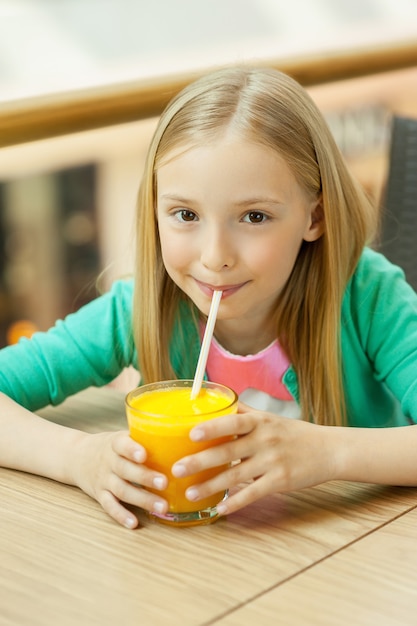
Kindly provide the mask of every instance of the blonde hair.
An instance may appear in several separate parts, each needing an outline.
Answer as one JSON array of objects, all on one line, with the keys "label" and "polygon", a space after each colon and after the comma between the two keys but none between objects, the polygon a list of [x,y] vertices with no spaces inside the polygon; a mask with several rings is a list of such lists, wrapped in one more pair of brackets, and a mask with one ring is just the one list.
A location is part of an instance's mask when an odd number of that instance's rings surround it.
[{"label": "blonde hair", "polygon": [[161,116],[149,150],[139,194],[137,218],[137,268],[134,308],[134,331],[143,381],[149,382],[174,376],[169,356],[169,347],[180,300],[186,298],[166,273],[162,259],[155,213],[156,170],[179,149],[199,145],[215,138],[218,133],[230,128],[250,141],[273,148],[284,158],[299,183],[311,197],[321,200],[321,216],[324,221],[324,233],[317,241],[303,243],[291,275],[277,303],[276,318],[277,336],[287,352],[297,372],[303,417],[324,424],[343,424],[345,419],[345,407],[340,343],[342,299],[347,285],[364,247],[374,237],[376,226],[376,213],[359,184],[352,178],[322,115],[306,91],[290,77],[276,70],[239,67],[218,70],[189,85],[173,99]]}]

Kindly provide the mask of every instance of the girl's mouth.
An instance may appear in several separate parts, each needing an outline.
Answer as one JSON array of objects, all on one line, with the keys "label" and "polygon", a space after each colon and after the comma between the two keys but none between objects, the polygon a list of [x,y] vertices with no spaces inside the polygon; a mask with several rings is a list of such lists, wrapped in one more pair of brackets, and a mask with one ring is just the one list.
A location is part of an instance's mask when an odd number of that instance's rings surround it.
[{"label": "girl's mouth", "polygon": [[231,296],[241,289],[244,285],[248,284],[246,282],[238,284],[232,285],[216,285],[216,286],[201,282],[195,279],[197,284],[202,292],[208,297],[211,298],[214,291],[222,291],[222,300]]}]

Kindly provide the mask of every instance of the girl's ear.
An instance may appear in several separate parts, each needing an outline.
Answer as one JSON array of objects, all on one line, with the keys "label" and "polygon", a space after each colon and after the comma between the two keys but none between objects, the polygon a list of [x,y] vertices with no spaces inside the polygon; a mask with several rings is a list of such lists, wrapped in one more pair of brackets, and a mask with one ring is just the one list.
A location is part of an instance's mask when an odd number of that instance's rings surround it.
[{"label": "girl's ear", "polygon": [[324,218],[324,214],[322,202],[322,195],[320,198],[312,203],[310,209],[310,219],[306,231],[304,235],[304,240],[310,242],[314,241],[318,239],[322,236],[325,227]]}]

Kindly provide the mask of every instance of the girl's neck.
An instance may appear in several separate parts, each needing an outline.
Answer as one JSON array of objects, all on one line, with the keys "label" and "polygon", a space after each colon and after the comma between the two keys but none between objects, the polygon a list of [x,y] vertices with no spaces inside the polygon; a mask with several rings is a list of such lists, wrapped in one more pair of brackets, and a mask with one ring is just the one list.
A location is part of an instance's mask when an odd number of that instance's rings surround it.
[{"label": "girl's neck", "polygon": [[277,337],[275,328],[265,328],[259,329],[247,328],[243,325],[236,329],[236,323],[231,321],[222,320],[217,322],[215,328],[214,335],[219,344],[230,353],[243,356],[251,354],[256,354],[270,345]]}]

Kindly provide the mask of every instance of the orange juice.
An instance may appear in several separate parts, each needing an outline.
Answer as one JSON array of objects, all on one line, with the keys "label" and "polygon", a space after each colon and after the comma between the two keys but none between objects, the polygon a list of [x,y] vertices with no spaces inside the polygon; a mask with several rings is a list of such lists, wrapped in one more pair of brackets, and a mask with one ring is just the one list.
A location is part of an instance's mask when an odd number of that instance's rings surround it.
[{"label": "orange juice", "polygon": [[190,430],[201,422],[227,414],[236,412],[237,396],[233,391],[219,384],[204,382],[200,393],[196,399],[191,400],[192,381],[181,380],[156,383],[137,388],[128,394],[126,401],[126,409],[131,437],[140,443],[147,451],[147,466],[165,474],[169,481],[167,489],[160,491],[155,491],[169,502],[169,512],[162,521],[179,524],[190,524],[209,522],[217,515],[215,505],[226,495],[222,492],[197,502],[190,502],[185,496],[185,492],[188,487],[205,481],[222,471],[225,466],[213,468],[185,478],[177,478],[172,475],[171,468],[175,462],[182,458],[218,444],[227,439],[219,439],[206,442],[193,442],[189,437]]}]

